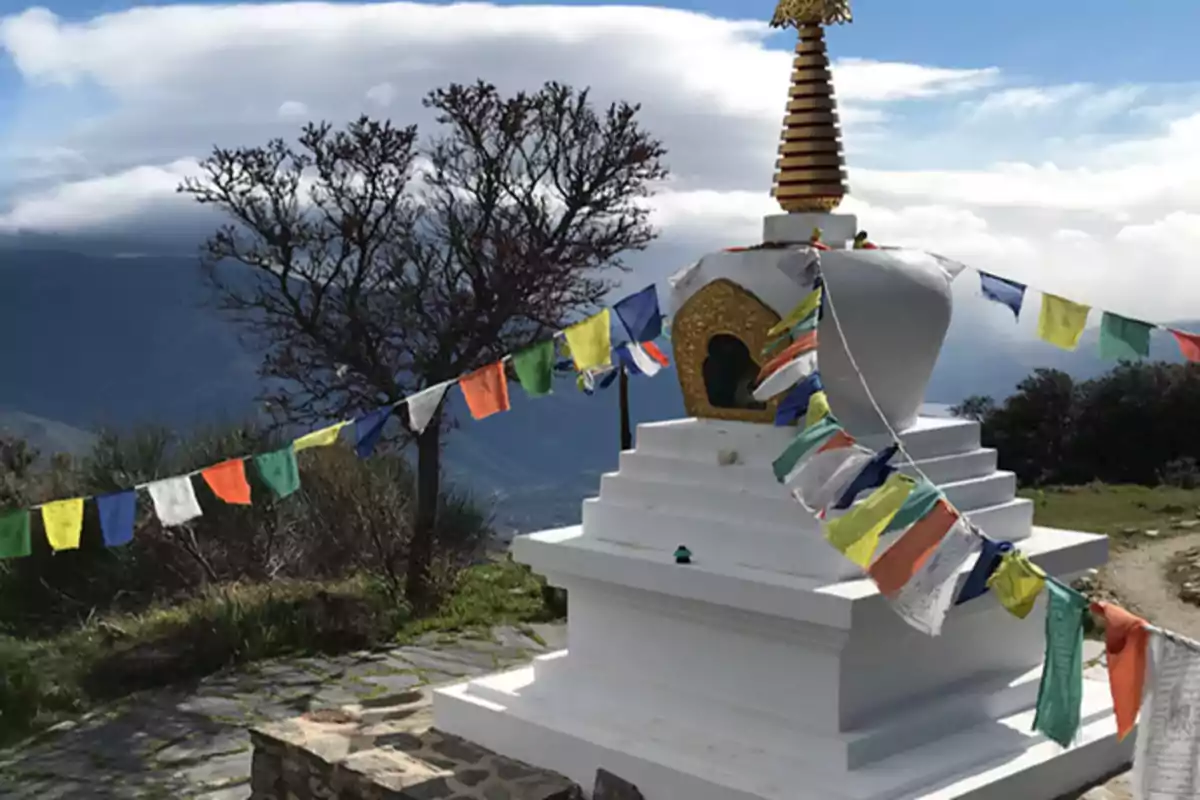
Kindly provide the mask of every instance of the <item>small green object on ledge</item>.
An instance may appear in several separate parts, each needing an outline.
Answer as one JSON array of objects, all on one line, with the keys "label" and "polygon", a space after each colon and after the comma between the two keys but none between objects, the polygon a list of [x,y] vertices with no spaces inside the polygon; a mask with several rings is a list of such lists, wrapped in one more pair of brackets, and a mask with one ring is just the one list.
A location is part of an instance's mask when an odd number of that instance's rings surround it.
[{"label": "small green object on ledge", "polygon": [[677,564],[690,564],[692,555],[691,551],[684,545],[680,545],[674,552],[674,559]]}]

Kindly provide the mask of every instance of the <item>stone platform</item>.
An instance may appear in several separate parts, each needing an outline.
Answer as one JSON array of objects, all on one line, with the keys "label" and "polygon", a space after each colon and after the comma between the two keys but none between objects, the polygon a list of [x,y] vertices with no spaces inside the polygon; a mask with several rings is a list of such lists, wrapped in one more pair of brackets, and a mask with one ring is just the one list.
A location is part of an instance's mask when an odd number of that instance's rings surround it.
[{"label": "stone platform", "polygon": [[319,711],[258,728],[250,733],[254,747],[251,800],[520,800],[576,800],[582,796],[578,786],[562,776],[500,756],[477,745],[430,728],[429,693],[415,690],[376,703]]}]

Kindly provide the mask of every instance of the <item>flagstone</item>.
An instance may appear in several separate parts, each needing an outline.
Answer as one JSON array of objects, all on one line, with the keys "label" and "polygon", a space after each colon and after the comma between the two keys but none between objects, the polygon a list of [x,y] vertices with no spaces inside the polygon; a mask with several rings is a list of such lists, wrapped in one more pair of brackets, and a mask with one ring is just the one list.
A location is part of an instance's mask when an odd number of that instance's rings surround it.
[{"label": "flagstone", "polygon": [[199,798],[203,800],[228,800],[247,797],[252,758],[246,726],[291,718],[314,709],[352,708],[381,740],[403,742],[406,728],[430,724],[427,690],[419,688],[512,664],[564,642],[561,625],[533,626],[536,638],[516,628],[499,628],[489,634],[423,636],[420,645],[381,651],[361,651],[341,656],[279,659],[209,676],[191,694],[175,688],[146,692],[62,724],[37,738],[0,753],[0,798]]}]

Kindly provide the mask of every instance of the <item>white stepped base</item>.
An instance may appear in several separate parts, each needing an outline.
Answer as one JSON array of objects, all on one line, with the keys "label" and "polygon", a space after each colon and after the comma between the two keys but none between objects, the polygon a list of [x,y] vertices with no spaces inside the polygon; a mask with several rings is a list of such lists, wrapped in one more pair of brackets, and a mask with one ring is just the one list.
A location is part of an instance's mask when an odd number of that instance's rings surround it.
[{"label": "white stepped base", "polygon": [[[629,546],[670,552],[683,543],[706,561],[780,570],[830,581],[853,577],[860,572],[823,542],[817,520],[802,510],[773,474],[772,463],[798,433],[797,429],[732,422],[689,419],[639,425],[636,449],[621,453],[618,471],[603,476],[598,497],[583,502],[583,535]],[[894,460],[903,472],[924,474],[944,491],[950,502],[994,538],[1016,542],[1029,538],[1034,510],[1031,501],[1016,497],[1015,475],[996,469],[996,451],[980,447],[979,424],[961,419],[923,418],[902,434],[906,449],[917,462],[916,467]],[[877,450],[888,442],[878,437],[866,437],[863,444]]]},{"label": "white stepped base", "polygon": [[[599,767],[634,783],[648,800],[949,800],[1050,800],[1112,772],[1131,757],[1132,739],[1117,743],[1107,683],[1103,672],[1084,681],[1083,722],[1076,745],[1067,750],[1031,732],[1033,712],[1028,705],[938,738],[922,737],[924,743],[850,771],[822,767],[805,737],[769,721],[697,704],[655,702],[648,696],[615,696],[591,686],[573,687],[550,676],[544,688],[533,666],[439,689],[433,698],[437,726],[514,758],[562,773],[588,790]],[[1036,694],[1037,671],[1030,671],[1016,683],[986,695],[965,691],[943,703],[937,715],[998,710],[1012,703],[1012,694]],[[849,749],[860,742],[908,740],[923,733],[921,714],[886,721],[875,730],[846,732],[840,737]],[[538,659],[548,663],[566,657],[565,651]]]}]

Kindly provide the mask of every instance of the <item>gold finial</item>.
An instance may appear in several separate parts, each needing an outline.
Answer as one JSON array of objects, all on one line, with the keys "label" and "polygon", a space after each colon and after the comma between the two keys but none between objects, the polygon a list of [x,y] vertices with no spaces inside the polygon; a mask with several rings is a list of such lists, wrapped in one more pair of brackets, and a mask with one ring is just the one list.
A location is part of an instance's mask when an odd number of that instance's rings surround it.
[{"label": "gold finial", "polygon": [[772,27],[795,27],[799,34],[781,143],[772,193],[786,212],[829,212],[836,208],[847,193],[845,166],[829,62],[821,25],[848,23],[852,20],[849,0],[780,0],[771,23]]},{"label": "gold finial", "polygon": [[848,23],[852,21],[852,15],[849,0],[780,0],[777,6],[771,22],[772,27],[794,27],[798,29],[803,25],[827,25]]}]

